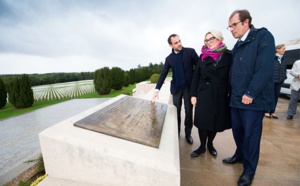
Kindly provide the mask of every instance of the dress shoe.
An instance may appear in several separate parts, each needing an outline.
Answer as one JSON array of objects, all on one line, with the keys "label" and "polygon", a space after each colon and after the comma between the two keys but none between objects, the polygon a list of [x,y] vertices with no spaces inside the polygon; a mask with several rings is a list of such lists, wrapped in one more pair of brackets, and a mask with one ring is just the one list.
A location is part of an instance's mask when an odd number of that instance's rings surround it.
[{"label": "dress shoe", "polygon": [[287,118],[287,119],[292,120],[293,118],[293,116],[292,115],[288,115]]},{"label": "dress shoe", "polygon": [[223,163],[230,164],[241,163],[242,161],[242,160],[233,156],[234,157],[231,157],[223,159]]},{"label": "dress shoe", "polygon": [[198,149],[192,152],[190,156],[193,157],[197,157],[201,154],[205,152],[207,150],[205,148],[201,148],[199,147]]},{"label": "dress shoe", "polygon": [[186,140],[189,144],[193,144],[193,138],[189,135],[190,136],[186,136]]},{"label": "dress shoe", "polygon": [[216,149],[212,146],[213,147],[208,147],[209,152],[212,156],[216,157],[217,156],[217,152]]},{"label": "dress shoe", "polygon": [[270,115],[273,117],[271,118],[277,119],[279,118],[275,115]]},{"label": "dress shoe", "polygon": [[246,174],[242,174],[239,179],[237,185],[240,186],[250,186],[254,177],[255,176],[251,176]]}]

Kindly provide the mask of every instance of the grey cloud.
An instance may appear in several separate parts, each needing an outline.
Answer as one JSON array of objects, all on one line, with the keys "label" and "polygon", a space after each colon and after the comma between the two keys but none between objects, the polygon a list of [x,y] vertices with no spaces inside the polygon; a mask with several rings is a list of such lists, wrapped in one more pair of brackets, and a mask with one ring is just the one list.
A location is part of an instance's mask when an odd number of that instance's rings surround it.
[{"label": "grey cloud", "polygon": [[133,68],[138,64],[147,65],[151,62],[156,63],[163,61],[170,51],[166,38],[174,32],[180,35],[184,46],[195,48],[198,54],[203,43],[204,33],[213,28],[221,29],[227,45],[231,48],[236,41],[226,29],[230,13],[236,8],[247,8],[252,15],[254,26],[259,27],[267,27],[274,35],[277,42],[284,42],[299,37],[299,31],[297,23],[300,16],[298,9],[300,1],[294,0],[279,1],[239,0],[233,0],[229,2],[218,0],[212,4],[211,2],[194,0],[186,2],[178,0],[151,0],[66,0],[0,0],[0,64],[1,56],[12,55],[27,55],[48,58],[61,58],[78,55],[87,56],[104,63],[114,64],[126,64],[128,68]]}]

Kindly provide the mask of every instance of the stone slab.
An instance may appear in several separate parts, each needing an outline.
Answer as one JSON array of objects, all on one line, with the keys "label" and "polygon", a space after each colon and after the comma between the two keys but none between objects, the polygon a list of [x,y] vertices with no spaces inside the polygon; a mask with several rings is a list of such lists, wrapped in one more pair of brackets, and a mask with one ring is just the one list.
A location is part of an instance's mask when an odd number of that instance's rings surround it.
[{"label": "stone slab", "polygon": [[125,96],[117,101],[82,119],[74,123],[74,127],[75,126],[109,135],[127,140],[146,145],[153,147],[158,148],[160,141],[161,134],[168,104],[155,103],[155,104],[147,100],[138,98],[134,98],[130,96]]},{"label": "stone slab", "polygon": [[[81,182],[87,185],[128,185],[132,186],[139,185],[164,185],[180,186],[180,181],[179,149],[178,140],[176,108],[172,104],[168,106],[162,132],[160,143],[158,148],[153,148],[148,146],[122,139],[73,126],[74,123],[98,110],[107,106],[125,96],[119,96],[59,123],[45,130],[39,134],[40,142],[45,165],[46,172],[50,178],[54,178],[60,180],[69,180],[69,182]],[[44,181],[50,185],[51,183]]]},{"label": "stone slab", "polygon": [[137,82],[136,87],[133,92],[134,97],[139,97],[139,95],[142,95],[143,97],[143,95],[148,93],[149,92],[153,89],[155,88],[156,84],[154,83],[150,83],[150,81],[145,81],[143,82],[138,83]]}]

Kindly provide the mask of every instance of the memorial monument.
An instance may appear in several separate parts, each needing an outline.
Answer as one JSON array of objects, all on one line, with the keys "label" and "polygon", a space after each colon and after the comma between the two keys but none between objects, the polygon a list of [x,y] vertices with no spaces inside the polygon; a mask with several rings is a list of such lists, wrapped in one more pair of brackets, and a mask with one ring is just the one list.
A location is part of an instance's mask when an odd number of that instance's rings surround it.
[{"label": "memorial monument", "polygon": [[146,100],[126,96],[102,109],[74,123],[74,125],[83,128],[102,133],[127,140],[139,143],[153,147],[158,148],[160,140],[163,125],[167,108],[167,104],[156,103],[152,103]]},{"label": "memorial monument", "polygon": [[180,186],[180,174],[178,140],[176,108],[172,105],[164,103],[151,103],[149,100],[122,95],[112,99],[88,110],[59,123],[45,130],[39,135],[46,172],[49,176],[38,185],[100,185],[165,185]]}]

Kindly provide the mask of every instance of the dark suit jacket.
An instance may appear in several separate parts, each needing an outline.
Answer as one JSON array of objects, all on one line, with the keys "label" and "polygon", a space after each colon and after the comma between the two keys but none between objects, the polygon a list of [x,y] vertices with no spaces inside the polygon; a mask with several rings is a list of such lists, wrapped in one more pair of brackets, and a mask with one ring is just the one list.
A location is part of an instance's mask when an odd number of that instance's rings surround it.
[{"label": "dark suit jacket", "polygon": [[[199,58],[196,52],[193,48],[185,48],[183,47],[181,52],[182,54],[182,59],[184,71],[184,73],[188,88],[190,88],[192,79],[194,72],[196,66]],[[171,54],[175,52],[174,51],[172,48],[172,53],[167,56],[165,62],[164,67],[160,75],[160,77],[156,86],[156,89],[160,89],[162,86],[167,75],[169,71],[169,69],[173,67],[174,60],[175,60],[173,55]],[[171,89],[172,91],[172,86],[175,86],[173,85],[171,80]],[[173,72],[172,77],[173,77],[177,74],[175,74]]]}]

